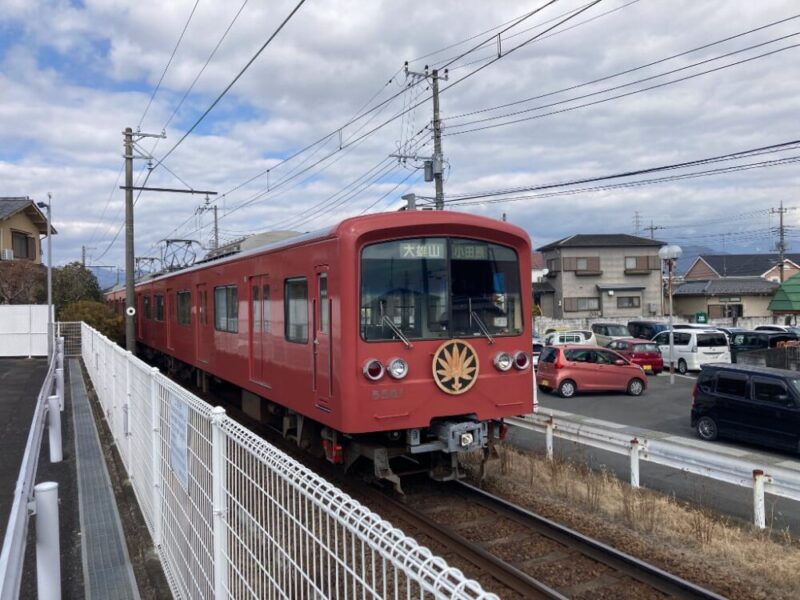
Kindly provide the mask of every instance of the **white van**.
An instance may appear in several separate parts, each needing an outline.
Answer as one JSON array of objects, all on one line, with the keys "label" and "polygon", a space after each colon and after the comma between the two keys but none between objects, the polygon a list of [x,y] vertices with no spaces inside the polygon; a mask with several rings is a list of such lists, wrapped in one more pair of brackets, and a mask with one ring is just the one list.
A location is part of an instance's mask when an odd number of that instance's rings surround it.
[{"label": "white van", "polygon": [[584,330],[575,330],[573,331],[557,331],[547,334],[545,338],[545,346],[555,346],[569,344],[597,345],[597,339],[592,331]]},{"label": "white van", "polygon": [[[688,371],[699,371],[702,365],[709,363],[731,363],[731,357],[727,337],[723,332],[713,329],[700,330],[696,329],[674,331],[674,363],[679,373],[684,374]],[[663,331],[654,337],[653,341],[657,344],[664,360],[666,370],[669,365],[670,358],[669,349],[669,331]]]}]

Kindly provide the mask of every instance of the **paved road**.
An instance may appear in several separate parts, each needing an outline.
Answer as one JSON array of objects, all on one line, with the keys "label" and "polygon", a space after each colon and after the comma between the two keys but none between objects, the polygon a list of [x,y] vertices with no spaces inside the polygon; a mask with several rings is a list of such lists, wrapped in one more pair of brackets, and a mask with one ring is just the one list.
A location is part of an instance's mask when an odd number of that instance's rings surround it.
[{"label": "paved road", "polygon": [[[668,375],[648,378],[648,390],[640,397],[611,393],[587,394],[565,399],[553,394],[540,392],[538,396],[540,409],[551,408],[638,428],[663,432],[673,435],[697,439],[689,423],[693,377],[676,375],[674,385],[670,385]],[[752,490],[687,474],[680,471],[643,462],[640,467],[640,479],[643,486],[675,495],[678,499],[705,504],[725,513],[752,522]],[[629,467],[627,457],[556,439],[554,446],[556,454],[587,462],[595,467],[604,466],[622,478],[629,478]],[[767,520],[775,529],[788,527],[796,534],[800,534],[800,503],[790,501],[767,495]],[[760,457],[771,463],[779,461],[788,466],[793,463],[800,469],[800,459],[796,456],[767,449],[728,442],[715,443],[745,451],[748,459],[756,460]],[[544,435],[511,428],[508,440],[521,447],[544,452]]]}]

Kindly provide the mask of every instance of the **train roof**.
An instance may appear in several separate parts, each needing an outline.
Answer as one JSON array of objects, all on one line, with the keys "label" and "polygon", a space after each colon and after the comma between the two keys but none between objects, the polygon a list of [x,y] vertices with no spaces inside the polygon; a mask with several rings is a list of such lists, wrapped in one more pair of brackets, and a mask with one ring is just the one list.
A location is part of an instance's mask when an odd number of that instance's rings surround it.
[{"label": "train roof", "polygon": [[[255,247],[248,250],[197,263],[184,269],[160,274],[147,281],[152,282],[179,273],[183,274],[206,268],[218,266],[256,255],[337,236],[354,238],[371,231],[416,225],[436,224],[461,225],[485,228],[489,226],[503,233],[530,241],[527,232],[518,226],[499,220],[453,211],[403,211],[376,213],[348,218],[335,225]],[[136,285],[146,282],[139,280]]]}]

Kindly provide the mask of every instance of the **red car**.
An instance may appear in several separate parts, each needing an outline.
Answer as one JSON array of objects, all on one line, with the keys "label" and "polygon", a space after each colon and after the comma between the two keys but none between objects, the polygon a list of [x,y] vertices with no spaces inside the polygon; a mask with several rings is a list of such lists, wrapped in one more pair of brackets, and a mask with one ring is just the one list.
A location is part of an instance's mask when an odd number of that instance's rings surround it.
[{"label": "red car", "polygon": [[571,345],[546,347],[540,356],[537,377],[540,389],[545,390],[556,390],[563,397],[572,397],[579,391],[624,391],[633,396],[641,395],[647,386],[645,373],[640,366],[632,363],[615,352],[602,347],[570,344]]},{"label": "red car", "polygon": [[607,347],[622,355],[631,362],[641,366],[645,373],[657,375],[663,371],[664,367],[663,359],[657,344],[651,341],[640,339],[621,339],[612,341]]}]

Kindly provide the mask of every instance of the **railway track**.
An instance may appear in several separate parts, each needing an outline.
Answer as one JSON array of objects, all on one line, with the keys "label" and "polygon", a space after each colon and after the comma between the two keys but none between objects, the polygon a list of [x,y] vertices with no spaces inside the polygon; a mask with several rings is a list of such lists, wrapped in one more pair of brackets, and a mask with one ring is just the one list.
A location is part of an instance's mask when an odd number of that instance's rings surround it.
[{"label": "railway track", "polygon": [[482,583],[502,597],[539,598],[637,598],[690,598],[719,599],[724,597],[664,571],[656,567],[462,482],[445,484],[432,482],[420,486],[401,499],[375,489],[362,489],[374,509],[403,528],[409,534],[430,541],[443,550],[446,560],[456,556],[472,565]]}]

